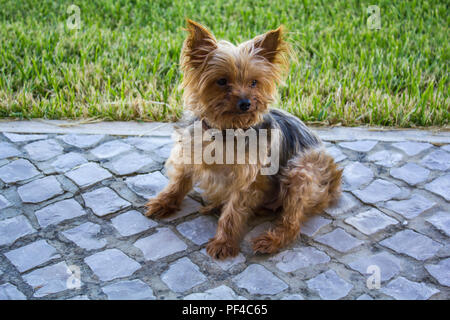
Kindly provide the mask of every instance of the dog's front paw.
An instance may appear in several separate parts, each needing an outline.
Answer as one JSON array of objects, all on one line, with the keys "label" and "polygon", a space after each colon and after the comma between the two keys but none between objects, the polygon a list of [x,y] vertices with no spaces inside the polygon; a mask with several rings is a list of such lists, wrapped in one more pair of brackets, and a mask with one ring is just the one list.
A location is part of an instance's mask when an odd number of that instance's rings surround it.
[{"label": "dog's front paw", "polygon": [[149,200],[146,205],[145,205],[147,209],[145,213],[145,216],[155,218],[164,218],[174,213],[178,210],[178,207],[170,203],[170,202],[155,198],[156,199]]},{"label": "dog's front paw", "polygon": [[214,238],[207,244],[206,249],[207,253],[212,257],[219,260],[223,260],[230,257],[234,257],[238,255],[239,251],[239,247],[235,244],[228,241],[220,240]]},{"label": "dog's front paw", "polygon": [[252,239],[252,245],[253,249],[255,252],[264,253],[270,254],[275,253],[279,250],[280,246],[280,242],[278,238],[277,238],[271,233],[269,232]]}]

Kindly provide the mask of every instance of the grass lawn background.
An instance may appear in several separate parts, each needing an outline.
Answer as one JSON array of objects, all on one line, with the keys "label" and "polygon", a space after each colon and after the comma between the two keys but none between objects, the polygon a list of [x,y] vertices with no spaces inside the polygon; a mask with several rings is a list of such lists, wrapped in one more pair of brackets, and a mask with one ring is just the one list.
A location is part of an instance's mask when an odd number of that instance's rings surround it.
[{"label": "grass lawn background", "polygon": [[[167,1],[112,0],[64,1],[0,0],[0,117],[64,119],[97,118],[111,120],[174,121],[182,112],[180,88],[179,54],[185,35],[183,28],[187,17],[206,25],[219,39],[241,42],[283,24],[289,32],[287,36],[296,54],[285,84],[279,90],[279,99],[275,106],[285,109],[310,123],[357,125],[365,124],[403,127],[420,126],[448,126],[450,101],[449,92],[449,59],[450,19],[448,1],[307,1],[275,0],[249,1],[220,0],[216,1],[173,0]],[[67,10],[72,3],[81,9],[81,30],[70,30],[65,23],[70,15]],[[367,25],[368,7],[375,4],[380,8],[381,30],[370,30]]]}]

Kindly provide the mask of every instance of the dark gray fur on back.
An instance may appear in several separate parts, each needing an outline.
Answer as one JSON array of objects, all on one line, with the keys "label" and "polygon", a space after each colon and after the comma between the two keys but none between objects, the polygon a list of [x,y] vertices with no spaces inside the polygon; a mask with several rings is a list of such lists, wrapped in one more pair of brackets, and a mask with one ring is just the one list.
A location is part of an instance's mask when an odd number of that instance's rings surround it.
[{"label": "dark gray fur on back", "polygon": [[253,127],[255,130],[262,129],[279,129],[281,133],[279,149],[280,153],[280,167],[284,167],[290,159],[307,149],[316,147],[322,144],[320,140],[301,120],[286,112],[278,109],[270,109],[269,113],[265,114],[263,122]]}]

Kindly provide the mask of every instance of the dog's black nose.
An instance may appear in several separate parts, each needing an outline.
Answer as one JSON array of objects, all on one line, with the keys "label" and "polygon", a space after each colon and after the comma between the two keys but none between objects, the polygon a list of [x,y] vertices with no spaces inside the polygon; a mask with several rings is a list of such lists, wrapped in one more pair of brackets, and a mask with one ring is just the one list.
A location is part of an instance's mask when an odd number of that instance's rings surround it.
[{"label": "dog's black nose", "polygon": [[249,99],[242,99],[238,101],[238,106],[241,111],[245,111],[249,110],[251,104]]}]

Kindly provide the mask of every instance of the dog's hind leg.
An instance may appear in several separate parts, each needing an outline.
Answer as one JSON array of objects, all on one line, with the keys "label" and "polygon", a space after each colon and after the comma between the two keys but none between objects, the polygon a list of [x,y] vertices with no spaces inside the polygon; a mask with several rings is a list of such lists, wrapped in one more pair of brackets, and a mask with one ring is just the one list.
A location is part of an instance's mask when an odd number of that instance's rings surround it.
[{"label": "dog's hind leg", "polygon": [[280,182],[280,195],[283,207],[280,218],[275,228],[261,235],[253,240],[253,248],[255,252],[266,253],[273,253],[295,240],[298,236],[302,223],[306,221],[309,216],[321,212],[336,200],[340,195],[340,190],[342,170],[338,168],[331,156],[324,151],[312,149],[301,154],[290,160],[285,168],[281,171]]}]

